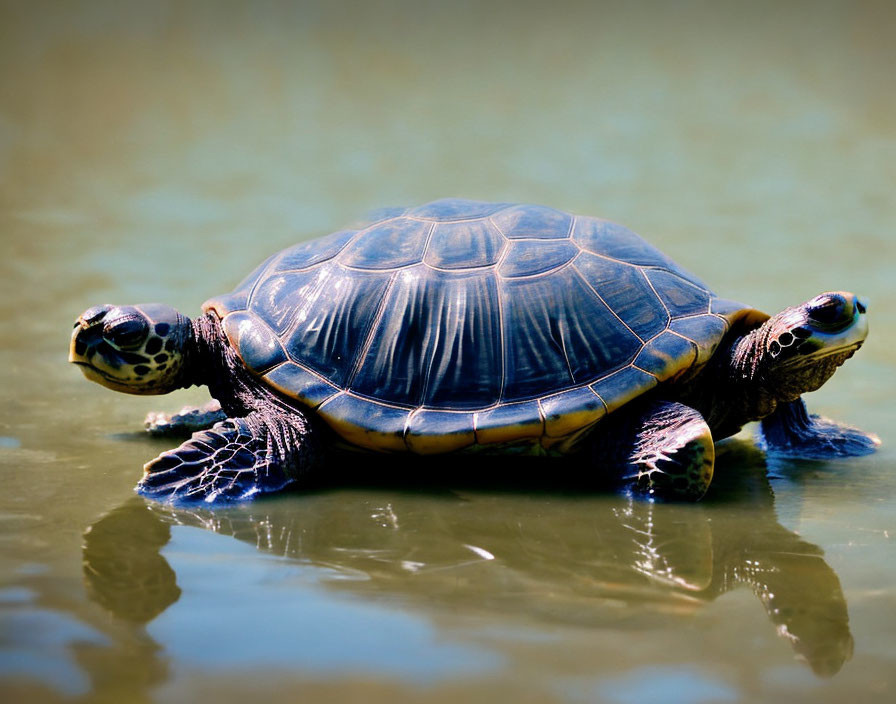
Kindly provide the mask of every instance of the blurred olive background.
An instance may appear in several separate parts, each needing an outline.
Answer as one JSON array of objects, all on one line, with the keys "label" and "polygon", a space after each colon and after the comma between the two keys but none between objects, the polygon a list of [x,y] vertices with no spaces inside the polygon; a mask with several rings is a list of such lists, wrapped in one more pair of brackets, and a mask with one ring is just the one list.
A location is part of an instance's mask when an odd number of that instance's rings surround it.
[{"label": "blurred olive background", "polygon": [[[896,157],[896,6],[887,2],[55,2],[2,0],[0,12],[0,693],[4,701],[180,701],[208,695],[220,700],[483,701],[887,701],[893,698],[896,632],[894,462],[894,289]],[[65,362],[71,323],[88,305],[159,300],[195,315],[203,299],[230,289],[255,263],[284,246],[340,228],[376,207],[419,203],[446,196],[533,202],[620,221],[645,236],[725,295],[773,312],[829,289],[851,289],[870,298],[871,335],[865,347],[809,402],[813,409],[877,432],[885,443],[877,455],[852,461],[765,465],[745,434],[721,463],[719,482],[703,504],[693,507],[629,505],[618,497],[452,486],[415,493],[407,486],[348,487],[214,512],[177,512],[131,498],[142,464],[171,444],[140,435],[145,412],[206,400],[196,388],[164,398],[125,397],[89,384]],[[769,607],[769,579],[787,605]]]}]

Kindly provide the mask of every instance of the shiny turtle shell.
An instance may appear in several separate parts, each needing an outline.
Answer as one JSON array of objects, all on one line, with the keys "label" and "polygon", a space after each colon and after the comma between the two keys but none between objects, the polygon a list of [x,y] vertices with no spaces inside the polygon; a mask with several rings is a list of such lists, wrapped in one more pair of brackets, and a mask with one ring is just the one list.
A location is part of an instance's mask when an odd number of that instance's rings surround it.
[{"label": "shiny turtle shell", "polygon": [[415,208],[384,211],[372,222],[290,247],[265,261],[229,294],[208,300],[202,308],[219,316],[225,335],[253,373],[282,395],[315,412],[349,445],[368,450],[425,453],[491,450],[559,454],[570,453],[598,421],[636,397],[707,362],[731,325],[748,318],[755,323],[768,317],[745,306],[715,296],[706,285],[628,229],[603,219],[571,215],[548,207],[446,199]]}]

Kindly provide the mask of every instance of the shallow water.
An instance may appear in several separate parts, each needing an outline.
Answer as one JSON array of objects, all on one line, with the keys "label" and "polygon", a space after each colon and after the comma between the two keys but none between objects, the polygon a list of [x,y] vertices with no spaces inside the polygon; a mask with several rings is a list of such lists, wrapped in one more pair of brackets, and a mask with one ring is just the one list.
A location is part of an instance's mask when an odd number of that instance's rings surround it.
[{"label": "shallow water", "polygon": [[[892,90],[894,11],[886,3],[644,4],[635,7],[552,4],[549,9],[507,4],[384,3],[131,5],[98,3],[4,3],[0,12],[0,457],[0,696],[5,701],[185,701],[189,698],[360,701],[891,701],[896,687],[896,533],[892,265],[896,251],[896,95]],[[258,260],[288,244],[336,229],[378,207],[450,196],[535,202],[624,222],[726,295],[774,311],[831,288],[855,290],[870,299],[870,340],[825,388],[808,397],[811,409],[878,433],[884,444],[874,457],[832,462],[766,463],[747,432],[724,447],[714,487],[700,505],[652,505],[557,488],[511,463],[487,486],[419,462],[424,487],[381,464],[350,468],[365,478],[297,495],[216,511],[175,509],[146,502],[131,493],[143,463],[171,444],[140,433],[144,414],[206,399],[200,389],[156,399],[116,395],[88,382],[65,362],[71,321],[89,304],[159,300],[192,314],[205,298],[229,290]]]}]

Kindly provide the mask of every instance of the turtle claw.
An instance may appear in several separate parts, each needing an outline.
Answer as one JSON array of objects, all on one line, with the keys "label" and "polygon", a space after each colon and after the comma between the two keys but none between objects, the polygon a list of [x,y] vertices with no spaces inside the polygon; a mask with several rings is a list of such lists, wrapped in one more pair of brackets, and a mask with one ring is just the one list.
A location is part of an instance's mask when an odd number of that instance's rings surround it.
[{"label": "turtle claw", "polygon": [[151,412],[145,417],[144,426],[147,432],[155,436],[188,436],[192,433],[210,428],[216,423],[226,420],[227,416],[217,400],[213,400],[199,407],[186,406],[176,413],[172,414],[161,412]]},{"label": "turtle claw", "polygon": [[136,487],[137,492],[150,498],[173,502],[219,502],[244,500],[259,494],[280,491],[294,482],[281,468],[268,444],[268,434],[245,418],[234,418],[218,423],[210,429],[196,433],[177,449],[166,452],[144,466],[145,474]]}]

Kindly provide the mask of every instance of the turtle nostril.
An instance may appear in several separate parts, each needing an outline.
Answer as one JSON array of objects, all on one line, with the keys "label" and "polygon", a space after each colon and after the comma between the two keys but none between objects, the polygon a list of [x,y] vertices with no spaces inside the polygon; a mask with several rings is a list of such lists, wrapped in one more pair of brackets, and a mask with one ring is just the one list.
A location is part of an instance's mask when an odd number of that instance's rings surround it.
[{"label": "turtle nostril", "polygon": [[865,314],[867,310],[867,304],[865,300],[860,298],[856,298],[855,306],[857,311],[861,314]]}]

